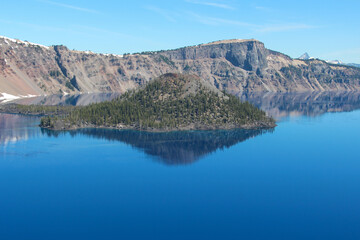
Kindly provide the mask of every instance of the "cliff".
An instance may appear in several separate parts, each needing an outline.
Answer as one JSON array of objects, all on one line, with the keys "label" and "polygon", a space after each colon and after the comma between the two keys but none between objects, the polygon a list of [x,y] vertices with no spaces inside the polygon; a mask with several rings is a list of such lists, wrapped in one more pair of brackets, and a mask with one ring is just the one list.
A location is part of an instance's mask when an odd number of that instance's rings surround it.
[{"label": "cliff", "polygon": [[73,51],[63,46],[53,46],[49,47],[4,37],[0,37],[0,100],[2,93],[20,96],[48,94],[90,92],[124,92],[129,89],[134,89],[165,73],[174,73],[195,74],[220,90],[224,89],[231,93],[246,92],[261,92],[265,91],[278,92],[295,92],[341,90],[360,90],[360,68],[338,65],[332,65],[320,60],[303,60],[293,59],[285,55],[265,48],[264,44],[256,40],[227,40],[172,50],[126,55],[97,54],[90,52]]}]

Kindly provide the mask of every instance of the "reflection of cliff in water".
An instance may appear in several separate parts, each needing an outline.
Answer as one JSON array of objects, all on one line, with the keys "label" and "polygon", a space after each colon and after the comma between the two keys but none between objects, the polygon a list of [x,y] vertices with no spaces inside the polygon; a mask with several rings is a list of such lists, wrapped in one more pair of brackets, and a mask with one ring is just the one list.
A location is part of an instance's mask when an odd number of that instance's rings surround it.
[{"label": "reflection of cliff in water", "polygon": [[[329,112],[335,112],[350,111],[360,109],[360,92],[316,92],[294,93],[272,93],[268,92],[264,93],[254,92],[256,93],[243,93],[237,94],[241,100],[249,102],[264,110],[277,119],[280,119],[284,117],[296,115],[317,116]],[[65,105],[82,106],[98,102],[109,101],[121,95],[118,93],[93,93],[89,94],[65,95],[54,95],[23,99],[16,100],[16,102],[21,104],[54,105]]]},{"label": "reflection of cliff in water", "polygon": [[4,114],[0,113],[0,144],[6,144],[10,142],[14,142],[22,140],[26,140],[41,135],[41,132],[38,126],[39,122],[39,117],[25,117],[20,115],[8,114]]},{"label": "reflection of cliff in water", "polygon": [[[244,93],[236,94],[244,101],[248,101],[264,110],[277,119],[280,119],[284,117],[296,115],[317,116],[329,112],[335,112],[350,111],[360,109],[360,92],[316,92],[294,93],[272,93],[268,92],[264,93],[254,92],[256,93]],[[109,101],[121,95],[118,93],[93,93],[89,94],[65,95],[54,95],[23,99],[16,100],[16,102],[21,104],[54,105],[65,105],[82,106],[98,102]]]},{"label": "reflection of cliff in water", "polygon": [[62,106],[64,105],[79,106],[83,106],[91,104],[100,102],[109,101],[121,95],[119,94],[121,93],[90,93],[86,94],[64,95],[56,95],[42,96],[30,98],[16,100],[15,102],[20,104],[31,105],[58,105]]},{"label": "reflection of cliff in water", "polygon": [[352,111],[360,108],[360,92],[311,92],[309,93],[244,93],[237,95],[244,101],[248,101],[265,111],[276,119],[280,119],[284,117],[300,115],[311,116],[317,116],[329,112],[341,112]]},{"label": "reflection of cliff in water", "polygon": [[[274,131],[273,129],[269,130],[262,129],[260,130],[228,130],[206,131],[190,131],[178,132],[156,133],[144,132],[129,130],[94,129],[93,129],[82,129],[74,131],[69,131],[71,135],[84,135],[94,137],[92,138],[105,139],[111,141],[120,141],[139,149],[149,155],[156,157],[156,160],[169,165],[184,164],[189,164],[210,153],[220,149],[228,148],[238,143],[265,133]],[[64,132],[59,132],[47,130],[42,130],[50,136],[56,136],[60,134],[64,134]]]}]

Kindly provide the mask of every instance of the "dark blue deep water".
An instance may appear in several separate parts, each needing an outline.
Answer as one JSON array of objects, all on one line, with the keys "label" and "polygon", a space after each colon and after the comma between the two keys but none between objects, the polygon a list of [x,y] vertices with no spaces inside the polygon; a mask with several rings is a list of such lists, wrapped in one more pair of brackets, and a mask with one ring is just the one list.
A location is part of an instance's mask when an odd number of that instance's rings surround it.
[{"label": "dark blue deep water", "polygon": [[39,119],[14,115],[0,114],[0,239],[50,239],[235,239],[360,239],[360,123],[359,98],[314,99],[302,98],[298,100],[281,97],[257,104],[280,119],[276,130],[249,130],[159,133],[154,134],[126,131],[88,129],[61,133],[41,130],[37,126]]}]

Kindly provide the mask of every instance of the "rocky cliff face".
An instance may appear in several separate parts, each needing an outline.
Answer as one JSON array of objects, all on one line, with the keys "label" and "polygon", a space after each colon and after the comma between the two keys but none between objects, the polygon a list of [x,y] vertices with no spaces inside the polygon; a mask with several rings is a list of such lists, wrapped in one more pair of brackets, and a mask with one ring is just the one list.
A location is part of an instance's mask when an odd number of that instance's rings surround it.
[{"label": "rocky cliff face", "polygon": [[233,93],[244,92],[260,92],[264,91],[285,92],[340,90],[360,90],[360,69],[352,67],[337,65],[332,65],[320,60],[295,60],[283,54],[266,49],[263,43],[256,40],[227,40],[172,50],[128,55],[114,55],[96,54],[89,52],[72,51],[63,46],[54,46],[48,47],[12,39],[0,37],[0,94],[5,93],[20,96],[65,93],[94,92],[124,92],[142,85],[163,74],[172,72],[190,74],[196,74],[221,90],[224,89]]}]

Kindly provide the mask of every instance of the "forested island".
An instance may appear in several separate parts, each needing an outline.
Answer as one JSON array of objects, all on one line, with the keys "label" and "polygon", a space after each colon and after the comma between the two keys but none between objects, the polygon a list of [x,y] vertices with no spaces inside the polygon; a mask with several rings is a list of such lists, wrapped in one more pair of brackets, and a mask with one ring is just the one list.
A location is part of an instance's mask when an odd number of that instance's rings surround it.
[{"label": "forested island", "polygon": [[195,75],[186,75],[169,73],[161,76],[140,89],[129,91],[114,100],[81,107],[41,106],[13,106],[17,111],[24,114],[40,114],[45,115],[41,120],[40,127],[55,130],[66,130],[84,128],[102,128],[131,129],[149,131],[203,130],[244,128],[245,129],[271,128],[276,126],[274,119],[267,116],[265,112],[246,102],[242,102],[236,97],[221,91]]}]

